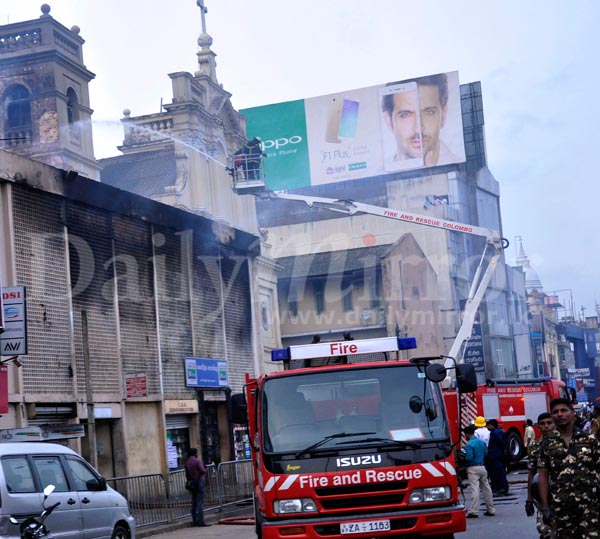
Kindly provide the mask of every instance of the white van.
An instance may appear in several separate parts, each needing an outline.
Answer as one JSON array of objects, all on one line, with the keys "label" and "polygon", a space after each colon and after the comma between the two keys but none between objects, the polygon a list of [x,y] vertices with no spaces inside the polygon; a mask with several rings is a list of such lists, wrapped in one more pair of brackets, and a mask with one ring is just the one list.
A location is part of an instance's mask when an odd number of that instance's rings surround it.
[{"label": "white van", "polygon": [[19,525],[11,524],[8,517],[13,516],[20,522],[31,516],[40,516],[44,489],[50,483],[56,488],[45,504],[61,503],[48,518],[45,523],[51,535],[56,539],[135,539],[135,529],[134,520],[129,511],[126,499],[107,485],[105,479],[88,463],[74,451],[60,444],[31,442],[0,443],[0,539],[19,539]]}]

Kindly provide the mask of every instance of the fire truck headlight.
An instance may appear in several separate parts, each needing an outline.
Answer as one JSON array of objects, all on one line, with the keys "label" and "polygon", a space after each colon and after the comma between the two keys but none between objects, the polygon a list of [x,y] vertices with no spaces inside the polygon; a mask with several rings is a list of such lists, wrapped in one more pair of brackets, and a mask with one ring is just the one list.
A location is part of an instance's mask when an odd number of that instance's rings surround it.
[{"label": "fire truck headlight", "polygon": [[409,499],[409,503],[415,504],[416,503],[431,502],[444,501],[450,499],[451,495],[450,487],[445,486],[441,486],[439,487],[432,487],[420,489],[416,489],[411,492]]},{"label": "fire truck headlight", "polygon": [[274,513],[281,514],[311,512],[316,512],[317,508],[316,504],[311,498],[305,498],[301,499],[297,499],[275,500],[274,505]]}]

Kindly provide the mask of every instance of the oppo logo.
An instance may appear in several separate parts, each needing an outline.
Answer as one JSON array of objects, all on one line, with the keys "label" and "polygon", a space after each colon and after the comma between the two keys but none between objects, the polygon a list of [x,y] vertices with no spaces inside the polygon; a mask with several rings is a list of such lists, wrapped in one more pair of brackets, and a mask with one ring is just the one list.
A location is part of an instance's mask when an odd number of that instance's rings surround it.
[{"label": "oppo logo", "polygon": [[343,467],[355,466],[371,464],[380,464],[382,461],[382,455],[365,455],[364,456],[342,457],[336,459],[336,463],[338,468]]},{"label": "oppo logo", "polygon": [[301,136],[296,135],[289,138],[282,137],[274,140],[267,140],[263,141],[263,149],[267,150],[273,148],[278,149],[289,144],[297,144],[303,141]]}]

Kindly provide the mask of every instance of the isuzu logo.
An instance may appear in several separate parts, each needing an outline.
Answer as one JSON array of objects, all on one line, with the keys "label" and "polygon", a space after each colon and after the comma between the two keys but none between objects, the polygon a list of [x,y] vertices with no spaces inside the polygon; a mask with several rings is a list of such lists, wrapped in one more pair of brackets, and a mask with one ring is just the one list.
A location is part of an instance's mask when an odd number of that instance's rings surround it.
[{"label": "isuzu logo", "polygon": [[336,459],[336,463],[338,468],[364,465],[375,464],[380,464],[382,461],[382,455],[362,455],[364,456],[341,457]]}]

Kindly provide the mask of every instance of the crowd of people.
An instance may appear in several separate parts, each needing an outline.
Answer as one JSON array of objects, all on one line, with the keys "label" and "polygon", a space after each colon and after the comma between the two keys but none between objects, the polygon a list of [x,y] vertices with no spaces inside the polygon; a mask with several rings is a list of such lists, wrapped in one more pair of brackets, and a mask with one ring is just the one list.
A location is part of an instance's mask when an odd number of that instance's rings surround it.
[{"label": "crowd of people", "polygon": [[[556,398],[550,402],[550,411],[540,414],[537,419],[538,437],[532,420],[528,419],[525,426],[524,441],[528,456],[528,485],[525,509],[527,516],[533,516],[537,513],[537,529],[542,539],[588,539],[600,537],[600,397],[589,407],[585,407],[577,414],[571,401],[563,398]],[[479,489],[483,493],[486,509],[484,516],[494,516],[493,495],[508,495],[508,485],[506,477],[506,436],[496,420],[478,417],[473,424],[466,427],[464,431],[467,442],[463,455],[466,463],[472,502],[467,512],[467,518],[477,518],[479,511]]]}]

